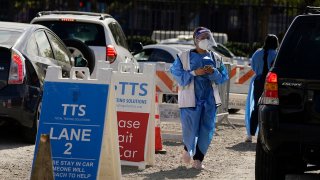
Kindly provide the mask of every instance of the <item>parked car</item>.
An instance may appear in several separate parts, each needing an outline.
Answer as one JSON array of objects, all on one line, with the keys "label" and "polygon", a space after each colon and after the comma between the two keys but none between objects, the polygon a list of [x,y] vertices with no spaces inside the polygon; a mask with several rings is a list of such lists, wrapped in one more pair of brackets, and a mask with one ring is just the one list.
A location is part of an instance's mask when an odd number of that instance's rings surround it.
[{"label": "parked car", "polygon": [[[142,48],[144,49],[139,52],[134,54],[134,56],[137,60],[140,65],[140,71],[143,71],[143,64],[146,63],[151,63],[164,62],[165,64],[165,70],[169,70],[170,67],[174,61],[177,57],[177,54],[187,50],[194,49],[195,47],[194,45],[184,44],[153,44],[151,45],[147,45]],[[178,98],[176,94],[164,94],[163,98],[163,102],[176,103]],[[220,54],[216,52],[215,52],[218,56]],[[223,56],[222,58],[227,58]]]},{"label": "parked car", "polygon": [[143,71],[143,64],[145,63],[149,63],[164,62],[167,64],[165,66],[168,70],[176,58],[178,53],[179,54],[183,51],[188,50],[193,48],[195,47],[191,45],[171,44],[153,44],[151,45],[147,45],[142,48],[144,49],[137,53],[134,53],[134,58],[137,59],[137,60],[140,65],[140,70]]},{"label": "parked car", "polygon": [[320,8],[310,8],[306,14],[297,16],[293,21],[285,35],[274,63],[266,78],[264,92],[259,103],[259,132],[256,149],[256,160],[255,175],[256,179],[285,179],[285,174],[290,173],[299,174],[309,170],[315,170],[320,169],[320,72],[318,68],[320,65],[319,57],[320,41]]},{"label": "parked car", "polygon": [[62,74],[64,77],[68,77],[73,64],[81,64],[82,59],[77,59],[75,63],[72,57],[65,45],[59,37],[46,27],[39,25],[34,25],[18,23],[4,22],[0,22],[0,102],[0,125],[7,123],[13,123],[22,127],[22,134],[26,141],[34,143],[37,131],[37,126],[41,109],[42,87],[46,72],[47,66],[60,66],[62,69]]},{"label": "parked car", "polygon": [[[229,49],[220,43],[217,42],[217,47],[213,47],[213,48],[219,55],[224,57],[224,61],[227,61],[231,63],[234,61],[232,60],[240,61],[238,60],[242,60],[245,58],[241,57],[235,56]],[[175,44],[190,45],[194,46],[194,41],[192,36],[188,35],[181,35],[176,38],[167,39],[160,41],[160,44]]]},{"label": "parked car", "polygon": [[117,68],[119,62],[132,62],[138,70],[138,64],[129,51],[127,41],[120,25],[110,14],[106,14],[71,11],[44,11],[39,13],[31,22],[33,24],[40,24],[46,26],[58,35],[65,43],[73,54],[81,55],[88,60],[90,72],[95,74],[97,70],[96,65],[98,61],[109,61],[111,68]]}]

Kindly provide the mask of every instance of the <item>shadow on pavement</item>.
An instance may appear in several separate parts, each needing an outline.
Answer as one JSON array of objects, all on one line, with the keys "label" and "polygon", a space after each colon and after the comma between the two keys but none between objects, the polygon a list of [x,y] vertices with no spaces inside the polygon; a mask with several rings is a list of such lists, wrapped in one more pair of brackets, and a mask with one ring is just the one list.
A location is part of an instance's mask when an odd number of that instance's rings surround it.
[{"label": "shadow on pavement", "polygon": [[183,144],[184,143],[180,142],[167,141],[163,142],[163,145],[170,146],[183,146]]},{"label": "shadow on pavement", "polygon": [[[218,130],[222,130],[226,128],[232,128],[232,126],[226,122],[223,122],[217,126],[216,129]],[[240,128],[245,126],[242,124],[235,124],[231,122],[231,124],[236,128]]]},{"label": "shadow on pavement", "polygon": [[241,142],[239,143],[234,145],[230,147],[226,147],[226,148],[231,150],[244,152],[251,151],[255,151],[256,147],[256,143],[253,143]]},{"label": "shadow on pavement", "polygon": [[7,125],[3,126],[0,126],[0,150],[7,149],[11,149],[19,147],[28,146],[32,145],[33,144],[25,143],[23,140],[19,131],[20,130],[19,127],[15,126],[12,126]]},{"label": "shadow on pavement", "polygon": [[[161,171],[148,174],[145,174],[146,178],[142,178],[145,179],[159,180],[170,179],[193,179],[197,177],[197,175],[201,173],[201,170],[199,170],[192,168],[187,168],[184,166],[179,166],[178,168],[174,169]],[[125,174],[137,172],[137,168],[136,167],[132,167],[124,166],[126,167],[122,167],[122,174]]]}]

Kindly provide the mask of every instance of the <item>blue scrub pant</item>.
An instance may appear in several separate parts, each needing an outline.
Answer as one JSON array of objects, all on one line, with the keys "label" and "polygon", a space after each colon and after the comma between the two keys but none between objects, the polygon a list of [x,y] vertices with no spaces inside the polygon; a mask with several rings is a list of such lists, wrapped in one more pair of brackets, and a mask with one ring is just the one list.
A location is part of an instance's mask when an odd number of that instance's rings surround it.
[{"label": "blue scrub pant", "polygon": [[189,153],[193,154],[194,157],[197,152],[200,152],[201,154],[196,156],[200,160],[202,159],[201,155],[202,154],[205,155],[207,151],[214,134],[215,128],[215,122],[216,108],[214,102],[204,102],[197,104],[195,108],[181,108],[180,111],[181,125],[182,123],[183,139],[184,145],[186,146]]},{"label": "blue scrub pant", "polygon": [[[198,144],[196,147],[196,152],[194,156],[193,155],[193,160],[200,160],[202,162],[204,158],[204,154],[200,151]],[[184,150],[188,152],[188,150],[186,146],[184,144]]]}]

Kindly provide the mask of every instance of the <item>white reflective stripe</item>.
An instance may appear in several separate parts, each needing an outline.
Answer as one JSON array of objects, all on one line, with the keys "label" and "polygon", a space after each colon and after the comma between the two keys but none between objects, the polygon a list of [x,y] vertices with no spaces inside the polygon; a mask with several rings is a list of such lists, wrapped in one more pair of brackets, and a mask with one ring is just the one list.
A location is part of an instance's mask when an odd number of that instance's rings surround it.
[{"label": "white reflective stripe", "polygon": [[161,92],[166,93],[173,93],[173,91],[165,85],[165,83],[161,80],[163,79],[160,79],[157,75],[156,78],[156,85],[160,88]]},{"label": "white reflective stripe", "polygon": [[[251,67],[249,66],[239,66],[241,65],[237,66],[233,65],[232,68],[233,70],[235,67],[235,71],[236,71],[233,77],[230,77],[230,81],[231,83],[235,83],[237,84],[239,83],[244,84],[248,84],[250,83],[250,79],[254,76],[254,73],[251,75],[249,72],[252,71]],[[250,76],[247,80],[245,77],[246,75],[248,78],[248,72],[249,74]],[[241,80],[242,78],[242,81],[239,80]],[[244,77],[245,79],[243,79]]]},{"label": "white reflective stripe", "polygon": [[240,73],[240,67],[237,67],[236,69],[235,82],[238,83],[239,83]]}]

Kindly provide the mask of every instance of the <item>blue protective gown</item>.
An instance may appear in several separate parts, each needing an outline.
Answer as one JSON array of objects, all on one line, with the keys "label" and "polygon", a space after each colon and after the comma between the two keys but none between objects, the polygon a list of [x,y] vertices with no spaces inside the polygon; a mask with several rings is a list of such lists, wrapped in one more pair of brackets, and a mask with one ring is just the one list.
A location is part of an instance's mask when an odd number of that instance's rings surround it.
[{"label": "blue protective gown", "polygon": [[215,62],[209,57],[211,57],[209,53],[199,54],[195,52],[190,52],[190,71],[183,70],[183,66],[179,58],[175,60],[170,70],[173,76],[179,84],[181,86],[185,86],[191,83],[191,80],[194,79],[194,83],[196,103],[196,107],[184,108],[180,108],[180,117],[182,126],[183,136],[183,141],[188,150],[190,155],[192,156],[195,154],[195,150],[197,143],[199,148],[201,152],[205,155],[212,139],[214,133],[215,125],[216,109],[215,102],[213,94],[212,81],[218,84],[225,82],[228,78],[228,74],[223,64],[224,70],[220,72],[216,69],[214,69],[214,73],[209,75],[193,76],[190,72],[202,67],[205,65],[211,65],[216,68]]},{"label": "blue protective gown", "polygon": [[[264,54],[264,50],[262,49],[258,49],[253,55],[251,59],[251,67],[255,74],[251,80],[249,86],[248,94],[246,102],[245,117],[245,121],[247,133],[247,135],[250,135],[250,120],[251,114],[253,110],[255,104],[253,95],[254,87],[254,81],[257,76],[257,75],[261,75],[263,71],[264,62],[263,58]],[[273,62],[277,54],[277,51],[275,50],[268,50],[268,55],[267,60],[268,64],[268,68],[269,70],[272,65],[272,61]]]}]

